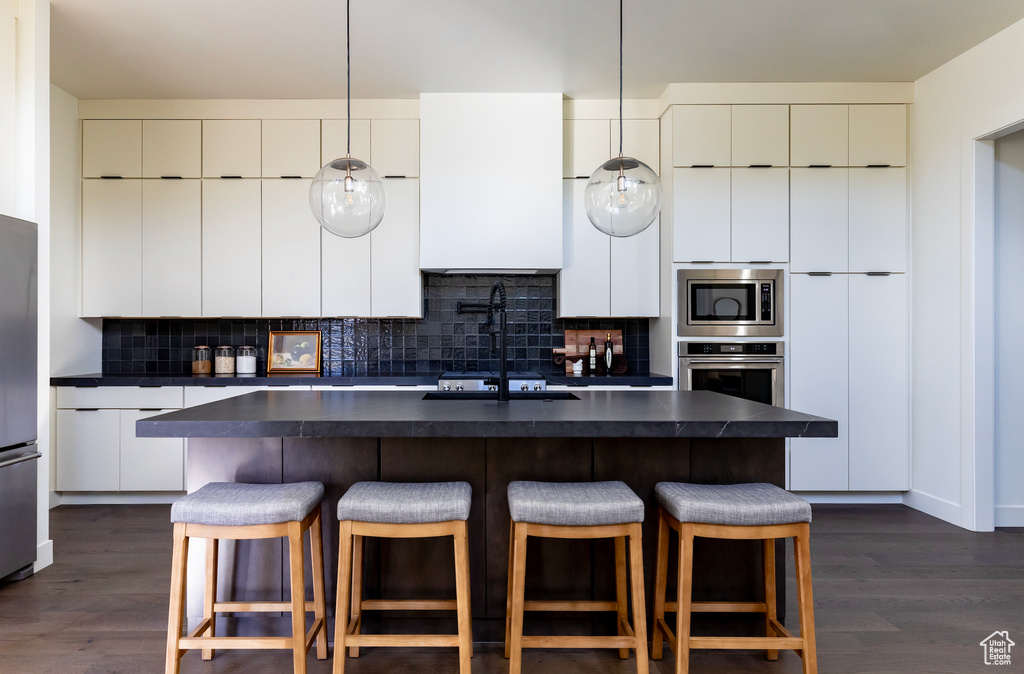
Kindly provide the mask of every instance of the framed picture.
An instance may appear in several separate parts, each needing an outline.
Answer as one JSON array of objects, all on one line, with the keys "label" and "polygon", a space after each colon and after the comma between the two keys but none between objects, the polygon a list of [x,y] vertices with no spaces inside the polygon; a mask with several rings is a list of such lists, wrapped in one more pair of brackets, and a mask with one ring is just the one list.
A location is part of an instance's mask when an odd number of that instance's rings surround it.
[{"label": "framed picture", "polygon": [[320,373],[322,336],[320,331],[271,331],[269,340],[268,373],[293,372],[307,372]]}]

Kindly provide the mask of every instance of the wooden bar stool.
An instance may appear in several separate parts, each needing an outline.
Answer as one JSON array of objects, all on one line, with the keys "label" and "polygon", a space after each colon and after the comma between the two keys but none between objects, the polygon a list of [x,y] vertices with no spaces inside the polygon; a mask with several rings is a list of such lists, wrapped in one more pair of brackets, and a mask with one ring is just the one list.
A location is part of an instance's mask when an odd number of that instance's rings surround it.
[{"label": "wooden bar stool", "polygon": [[[510,674],[521,674],[522,648],[618,648],[622,658],[628,657],[628,649],[635,649],[638,674],[648,674],[647,642],[641,536],[644,507],[642,500],[623,482],[560,483],[516,481],[508,485],[508,500],[511,517],[505,648],[505,656],[510,658]],[[525,601],[525,579],[528,536],[577,539],[615,538],[617,601]],[[523,636],[524,611],[615,611],[618,615],[618,636]],[[629,578],[632,592],[633,626],[628,622],[627,597],[626,538],[629,542]]]},{"label": "wooden bar stool", "polygon": [[[179,673],[181,655],[191,649],[203,649],[203,660],[212,659],[215,649],[290,649],[293,653],[293,669],[296,674],[305,674],[307,655],[315,639],[318,659],[327,659],[327,641],[325,629],[325,600],[321,526],[319,506],[325,489],[318,481],[284,484],[210,483],[175,502],[171,509],[171,520],[174,524],[170,602],[165,673]],[[217,589],[218,540],[223,539],[244,539],[288,538],[291,596],[290,601],[216,602]],[[291,612],[291,637],[219,637],[215,635],[216,614],[227,612]],[[203,621],[186,637],[181,637],[184,620],[188,547],[190,538],[209,538],[207,545]],[[303,536],[307,528],[310,533],[314,602],[305,601]],[[312,627],[306,631],[306,612],[314,612]]]},{"label": "wooden bar stool", "polygon": [[[347,649],[350,657],[358,657],[360,646],[458,647],[460,674],[471,674],[472,641],[467,520],[470,513],[472,490],[468,482],[416,483],[359,482],[353,485],[338,502],[338,516],[340,523],[338,583],[333,673],[343,674]],[[363,536],[387,538],[423,538],[451,535],[454,540],[456,600],[369,600],[362,597]],[[361,614],[367,610],[455,610],[457,614],[457,635],[392,634],[384,635],[361,635]]]},{"label": "wooden bar stool", "polygon": [[[663,482],[655,485],[659,505],[659,530],[657,548],[652,658],[661,659],[664,635],[676,656],[675,674],[689,672],[689,650],[694,649],[764,649],[769,661],[777,658],[779,649],[791,649],[801,656],[804,674],[817,673],[809,542],[810,505],[802,499],[772,484],[705,485]],[[763,554],[764,602],[691,602],[694,537],[762,540]],[[801,637],[794,637],[777,619],[774,538],[794,538],[796,575]],[[698,637],[690,635],[691,612],[717,612],[764,613],[766,637]],[[666,592],[670,529],[679,534],[678,602],[666,602]],[[666,611],[677,613],[676,634],[667,626],[664,616]]]}]

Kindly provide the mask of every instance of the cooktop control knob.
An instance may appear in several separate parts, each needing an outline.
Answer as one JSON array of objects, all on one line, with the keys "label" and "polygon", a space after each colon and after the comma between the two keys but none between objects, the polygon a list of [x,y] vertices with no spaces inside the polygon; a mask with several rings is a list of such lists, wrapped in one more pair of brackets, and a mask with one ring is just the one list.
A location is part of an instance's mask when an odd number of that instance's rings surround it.
[{"label": "cooktop control knob", "polygon": [[528,391],[529,389],[529,385],[525,383],[523,383],[522,385],[521,383],[520,390],[523,391]]},{"label": "cooktop control knob", "polygon": [[542,385],[539,383],[535,383],[533,387],[533,390],[536,391],[541,391],[542,389]]},{"label": "cooktop control knob", "polygon": [[449,391],[451,390],[451,386],[449,383],[445,383],[443,386],[443,391]]},{"label": "cooktop control knob", "polygon": [[490,385],[488,385],[488,391],[492,391],[492,392],[497,390],[497,386],[492,384]]},{"label": "cooktop control knob", "polygon": [[464,387],[462,383],[458,383],[456,386],[456,390],[459,391],[463,391],[464,389]]}]

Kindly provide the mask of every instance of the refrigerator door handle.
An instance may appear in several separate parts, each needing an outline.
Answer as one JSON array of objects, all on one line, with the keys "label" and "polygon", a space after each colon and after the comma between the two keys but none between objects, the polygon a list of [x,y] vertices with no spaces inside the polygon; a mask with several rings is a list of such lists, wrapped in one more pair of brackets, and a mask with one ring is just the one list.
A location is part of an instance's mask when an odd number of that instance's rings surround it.
[{"label": "refrigerator door handle", "polygon": [[36,459],[42,457],[42,454],[38,452],[20,456],[0,463],[0,469],[21,463],[25,461]]}]

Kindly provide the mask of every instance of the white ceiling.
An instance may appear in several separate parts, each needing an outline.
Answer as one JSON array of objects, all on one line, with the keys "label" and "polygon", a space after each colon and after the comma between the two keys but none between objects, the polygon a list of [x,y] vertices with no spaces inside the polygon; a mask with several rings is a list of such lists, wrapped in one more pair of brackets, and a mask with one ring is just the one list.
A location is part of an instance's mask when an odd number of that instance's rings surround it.
[{"label": "white ceiling", "polygon": [[[1024,17],[1024,0],[625,0],[625,98],[654,98],[674,82],[912,81]],[[51,0],[52,82],[79,98],[238,98],[242,99],[345,98],[345,0]],[[417,98],[421,92],[561,92],[573,98],[616,98],[618,82],[618,3],[613,0],[354,0],[352,4],[352,98]]]}]

